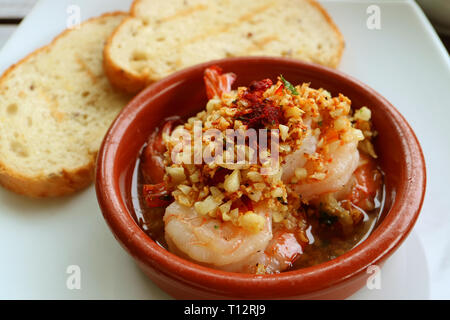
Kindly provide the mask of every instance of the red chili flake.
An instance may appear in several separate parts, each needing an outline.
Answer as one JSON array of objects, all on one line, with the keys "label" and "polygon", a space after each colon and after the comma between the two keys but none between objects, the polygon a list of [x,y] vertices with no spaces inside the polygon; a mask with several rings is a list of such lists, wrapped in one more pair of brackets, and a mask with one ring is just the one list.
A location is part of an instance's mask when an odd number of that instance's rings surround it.
[{"label": "red chili flake", "polygon": [[244,110],[238,113],[236,118],[240,120],[250,128],[258,129],[265,128],[269,126],[278,125],[282,119],[282,113],[280,108],[274,105],[272,101],[268,99],[264,99],[263,95],[266,90],[270,88],[273,84],[272,80],[268,79],[264,79],[259,81],[254,81],[250,84],[248,89],[243,93],[241,98],[248,102],[248,107]]},{"label": "red chili flake", "polygon": [[237,119],[240,120],[250,128],[258,129],[273,125],[278,125],[281,121],[282,113],[279,107],[275,106],[272,101],[263,98],[264,92],[274,84],[271,79],[264,79],[259,81],[254,81],[250,84],[248,89],[244,92],[241,98],[247,101],[249,105],[247,109],[242,111],[237,114]]},{"label": "red chili flake", "polygon": [[276,106],[269,100],[264,100],[266,101],[256,103],[256,104],[251,106],[246,110],[239,113],[237,119],[241,120],[245,124],[250,128],[259,129],[264,128],[268,126],[277,125],[281,122],[282,113],[280,108]]},{"label": "red chili flake", "polygon": [[283,92],[284,86],[282,83],[275,92],[276,95],[281,96],[282,96]]},{"label": "red chili flake", "polygon": [[263,79],[265,80],[257,81],[253,81],[245,92],[242,97],[250,103],[256,103],[259,101],[261,101],[263,93],[274,84],[273,83],[270,79]]},{"label": "red chili flake", "polygon": [[261,91],[264,92],[273,85],[273,84],[272,80],[267,78],[259,81],[254,81],[250,84],[249,88],[251,92]]}]

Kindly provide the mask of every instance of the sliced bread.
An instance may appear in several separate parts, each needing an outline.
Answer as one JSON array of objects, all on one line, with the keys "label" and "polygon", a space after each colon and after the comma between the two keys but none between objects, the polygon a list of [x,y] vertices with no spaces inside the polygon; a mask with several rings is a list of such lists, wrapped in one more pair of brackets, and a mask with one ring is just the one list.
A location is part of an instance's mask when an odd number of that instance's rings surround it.
[{"label": "sliced bread", "polygon": [[0,79],[0,184],[9,189],[18,193],[34,197],[46,197],[66,195],[85,187],[93,180],[96,154],[106,131],[118,113],[129,100],[129,96],[115,91],[108,82],[102,68],[103,48],[107,38],[126,16],[124,13],[116,12],[91,19],[84,23],[79,28],[65,31],[50,44],[34,52],[7,70]]},{"label": "sliced bread", "polygon": [[216,59],[235,56],[264,55],[292,57],[332,67],[337,67],[344,47],[343,37],[326,11],[315,0],[251,0],[247,1],[237,0],[166,0],[162,1],[148,0],[135,0],[130,11],[130,16],[126,18],[110,37],[104,51],[105,72],[113,85],[127,92],[137,92],[147,85],[164,77],[175,71],[194,64]]}]

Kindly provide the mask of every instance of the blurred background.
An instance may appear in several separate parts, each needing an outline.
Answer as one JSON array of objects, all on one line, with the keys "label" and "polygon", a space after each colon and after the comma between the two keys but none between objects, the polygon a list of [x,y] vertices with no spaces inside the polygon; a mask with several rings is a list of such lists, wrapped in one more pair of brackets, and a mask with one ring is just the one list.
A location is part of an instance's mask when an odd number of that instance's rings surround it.
[{"label": "blurred background", "polygon": [[[33,6],[38,0],[0,0],[0,49],[13,32],[22,19],[30,12]],[[417,2],[422,8],[438,33],[448,52],[450,52],[450,0],[417,0]]]}]

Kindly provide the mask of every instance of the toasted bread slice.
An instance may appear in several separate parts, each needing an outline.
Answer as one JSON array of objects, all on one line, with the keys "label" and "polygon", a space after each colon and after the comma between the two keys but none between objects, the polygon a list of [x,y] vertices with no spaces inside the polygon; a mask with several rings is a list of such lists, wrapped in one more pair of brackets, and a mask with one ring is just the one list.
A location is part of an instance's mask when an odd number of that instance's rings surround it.
[{"label": "toasted bread slice", "polygon": [[108,40],[104,53],[105,72],[113,85],[127,92],[137,92],[147,85],[164,77],[175,71],[191,65],[211,60],[234,56],[264,55],[292,57],[336,68],[340,60],[344,46],[343,37],[325,10],[315,0],[254,0],[250,1],[234,0],[166,0],[162,1],[148,0],[135,0],[131,9],[129,17],[125,19]]},{"label": "toasted bread slice", "polygon": [[65,31],[50,44],[34,52],[7,70],[0,79],[0,184],[18,193],[34,197],[46,197],[66,195],[87,186],[93,180],[96,154],[106,131],[118,113],[128,102],[130,96],[114,91],[102,70],[102,51],[107,38],[126,16],[124,13],[116,12],[92,19],[82,24],[79,28]]}]

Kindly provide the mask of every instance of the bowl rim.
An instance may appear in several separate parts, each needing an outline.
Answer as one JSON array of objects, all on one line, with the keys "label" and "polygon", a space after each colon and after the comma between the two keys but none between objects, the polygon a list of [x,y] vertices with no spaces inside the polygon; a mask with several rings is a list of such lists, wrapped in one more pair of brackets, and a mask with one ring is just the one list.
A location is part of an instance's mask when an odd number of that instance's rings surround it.
[{"label": "bowl rim", "polygon": [[[424,200],[426,185],[426,170],[424,157],[418,140],[412,129],[405,119],[394,106],[376,91],[354,78],[340,71],[319,65],[282,57],[238,57],[210,61],[181,70],[149,86],[134,98],[120,113],[107,132],[98,154],[96,172],[96,188],[97,198],[104,217],[116,238],[133,257],[164,274],[203,290],[214,291],[218,288],[225,290],[236,288],[259,289],[276,288],[288,297],[293,290],[297,294],[304,294],[328,288],[363,273],[371,265],[383,262],[406,238],[414,225],[420,212]],[[121,137],[140,110],[145,107],[152,95],[190,75],[191,73],[212,65],[227,66],[237,62],[248,63],[275,63],[296,68],[303,68],[345,81],[378,101],[385,113],[393,119],[396,129],[402,136],[401,142],[403,149],[407,150],[404,169],[405,171],[403,188],[397,189],[397,194],[388,213],[371,234],[357,246],[339,257],[314,266],[270,275],[241,274],[222,271],[202,266],[179,257],[160,246],[143,231],[133,218],[120,194],[119,177],[115,177],[115,158],[121,141]]]}]

